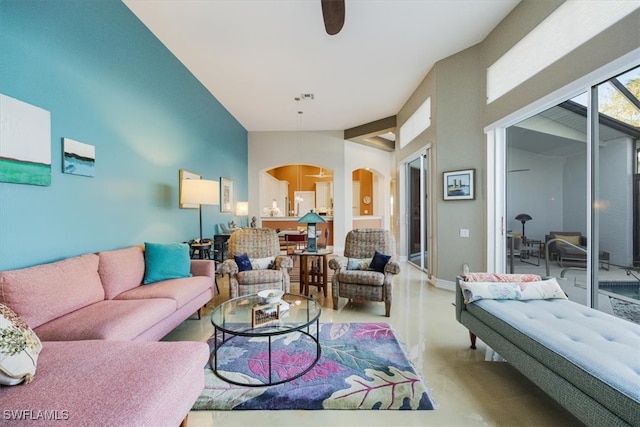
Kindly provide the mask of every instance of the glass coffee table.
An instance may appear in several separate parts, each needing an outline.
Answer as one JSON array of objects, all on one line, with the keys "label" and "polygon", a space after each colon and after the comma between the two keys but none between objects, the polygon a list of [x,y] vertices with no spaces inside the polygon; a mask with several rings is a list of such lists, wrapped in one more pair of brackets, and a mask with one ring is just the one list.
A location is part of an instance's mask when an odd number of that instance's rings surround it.
[{"label": "glass coffee table", "polygon": [[[284,383],[298,378],[311,370],[317,363],[321,355],[321,348],[319,338],[319,319],[321,312],[321,307],[319,303],[311,298],[294,294],[285,294],[281,299],[288,304],[287,310],[281,310],[277,319],[277,307],[271,306],[260,310],[264,303],[262,298],[255,294],[231,299],[221,304],[214,309],[211,315],[211,321],[214,328],[214,350],[211,357],[211,365],[214,372],[218,377],[229,383],[242,386],[255,387],[274,385]],[[236,337],[249,337],[245,345],[257,345],[266,343],[268,358],[268,380],[253,377],[245,381],[231,379],[219,370],[219,359],[220,351]],[[289,376],[273,378],[274,370],[272,366],[272,340],[279,339],[291,339],[282,335],[297,334],[296,340],[310,340],[316,351],[315,357],[308,366],[303,366]],[[269,315],[267,323],[252,326],[256,318],[254,312],[262,315],[264,310]],[[233,378],[242,378],[240,375]]]}]

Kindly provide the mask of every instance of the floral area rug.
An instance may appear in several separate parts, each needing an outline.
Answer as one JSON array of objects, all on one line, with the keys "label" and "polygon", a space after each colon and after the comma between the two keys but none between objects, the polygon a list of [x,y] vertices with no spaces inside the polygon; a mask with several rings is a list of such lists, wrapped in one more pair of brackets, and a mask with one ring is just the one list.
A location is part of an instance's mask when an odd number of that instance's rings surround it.
[{"label": "floral area rug", "polygon": [[[205,387],[192,410],[302,410],[338,409],[353,410],[358,409],[381,410],[430,410],[435,408],[425,384],[410,362],[389,325],[385,323],[328,323],[320,325],[320,339],[322,354],[318,362],[309,372],[294,380],[278,385],[259,387],[249,387],[232,385],[219,378],[212,370],[210,365],[205,366]],[[218,368],[228,378],[233,380],[263,382],[268,378],[266,339],[235,337],[219,350],[219,360]],[[316,356],[315,343],[309,339],[300,339],[300,334],[292,333],[272,339],[272,379],[277,380],[279,375],[290,376],[305,369]],[[212,350],[214,337],[210,337],[209,344]]]}]

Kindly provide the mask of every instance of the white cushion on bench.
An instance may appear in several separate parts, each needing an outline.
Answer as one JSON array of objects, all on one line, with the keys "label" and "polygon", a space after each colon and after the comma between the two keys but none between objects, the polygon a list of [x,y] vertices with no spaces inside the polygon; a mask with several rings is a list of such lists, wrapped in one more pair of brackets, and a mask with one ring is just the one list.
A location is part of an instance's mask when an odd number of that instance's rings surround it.
[{"label": "white cushion on bench", "polygon": [[[568,300],[533,300],[525,301],[503,300],[481,300],[468,305],[467,309],[480,317],[483,310],[498,318],[563,357],[590,374],[640,403],[640,326]],[[474,305],[482,310],[474,310]]]}]

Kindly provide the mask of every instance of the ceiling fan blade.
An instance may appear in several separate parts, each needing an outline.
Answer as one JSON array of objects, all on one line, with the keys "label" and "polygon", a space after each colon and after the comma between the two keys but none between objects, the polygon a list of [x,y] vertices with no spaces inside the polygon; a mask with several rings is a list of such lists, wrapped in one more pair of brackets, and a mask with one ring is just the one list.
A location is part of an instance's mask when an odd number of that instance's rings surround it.
[{"label": "ceiling fan blade", "polygon": [[329,35],[334,35],[341,31],[344,24],[345,16],[345,4],[344,0],[321,0],[323,18],[326,31]]}]

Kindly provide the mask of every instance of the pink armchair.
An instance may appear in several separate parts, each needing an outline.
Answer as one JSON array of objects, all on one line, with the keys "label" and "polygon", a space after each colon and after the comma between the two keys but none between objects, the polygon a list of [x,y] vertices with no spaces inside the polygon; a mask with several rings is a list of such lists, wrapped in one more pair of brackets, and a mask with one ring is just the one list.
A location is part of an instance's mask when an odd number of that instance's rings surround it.
[{"label": "pink armchair", "polygon": [[[266,289],[281,289],[286,293],[290,292],[290,279],[289,272],[293,265],[293,260],[287,256],[280,255],[280,245],[278,236],[274,229],[264,228],[248,228],[234,231],[230,237],[228,247],[228,258],[222,264],[220,268],[221,274],[229,274],[230,297],[234,298],[245,295],[253,294]],[[246,253],[251,262],[251,271],[240,271],[234,256]]]}]

